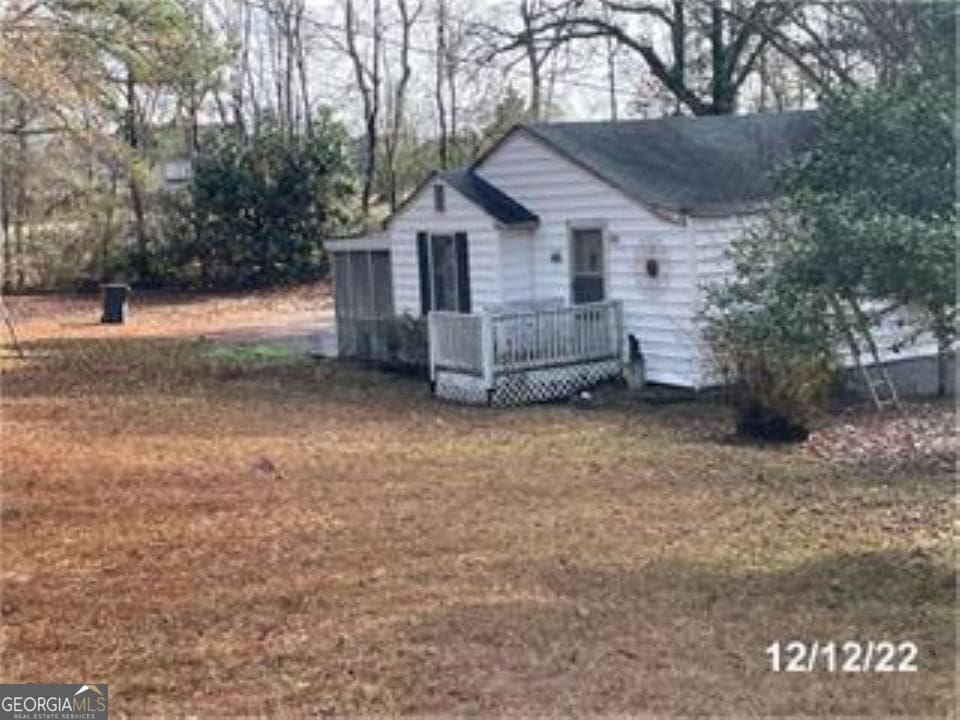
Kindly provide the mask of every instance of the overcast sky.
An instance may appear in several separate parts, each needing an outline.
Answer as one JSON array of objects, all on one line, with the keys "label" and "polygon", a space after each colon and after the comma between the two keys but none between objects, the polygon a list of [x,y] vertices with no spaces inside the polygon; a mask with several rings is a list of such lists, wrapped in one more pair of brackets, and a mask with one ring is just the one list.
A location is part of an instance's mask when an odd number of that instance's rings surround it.
[{"label": "overcast sky", "polygon": [[[335,47],[342,39],[343,10],[341,0],[308,0],[308,11],[312,20],[311,59],[311,81],[316,100],[332,104],[350,123],[359,120],[359,97],[354,87],[352,66],[346,56]],[[573,67],[556,77],[553,98],[555,109],[564,119],[604,119],[610,115],[607,68],[602,41],[597,41],[592,55],[588,47],[557,60]],[[409,94],[414,110],[424,122],[433,118],[434,47],[435,33],[431,2],[428,10],[421,15],[414,31],[412,62],[415,71]],[[495,98],[506,82],[526,94],[529,81],[525,67],[520,63],[503,75],[504,60],[485,71],[479,70],[477,60],[468,62],[482,79],[464,83],[464,104],[486,106],[480,97]],[[481,18],[504,27],[516,26],[518,2],[509,0],[449,0],[452,15],[468,21]],[[618,63],[618,109],[621,116],[631,115],[629,106],[636,95],[631,81],[641,70],[627,52],[621,51]],[[394,3],[384,0],[385,13],[395,13]],[[365,0],[355,0],[362,9]],[[365,19],[361,14],[361,29]]]}]

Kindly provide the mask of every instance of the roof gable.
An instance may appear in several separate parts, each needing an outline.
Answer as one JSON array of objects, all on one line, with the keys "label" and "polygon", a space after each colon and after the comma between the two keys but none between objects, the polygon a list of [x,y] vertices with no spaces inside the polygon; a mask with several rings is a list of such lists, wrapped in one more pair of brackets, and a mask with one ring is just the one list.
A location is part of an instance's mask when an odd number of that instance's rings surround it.
[{"label": "roof gable", "polygon": [[475,173],[472,168],[438,172],[442,179],[500,223],[507,226],[534,224],[539,221],[538,216],[521,204]]},{"label": "roof gable", "polygon": [[417,198],[423,190],[438,179],[442,181],[499,223],[506,226],[525,226],[538,223],[539,219],[537,215],[474,172],[473,168],[463,168],[458,170],[433,171],[397,208],[384,222],[384,227]]},{"label": "roof gable", "polygon": [[526,133],[571,162],[651,209],[701,216],[724,216],[753,212],[775,196],[774,175],[778,168],[814,143],[818,129],[818,115],[814,112],[791,112],[736,116],[681,117],[613,122],[578,122],[546,123],[517,126],[473,164],[477,167],[503,147],[508,139],[518,132]]}]

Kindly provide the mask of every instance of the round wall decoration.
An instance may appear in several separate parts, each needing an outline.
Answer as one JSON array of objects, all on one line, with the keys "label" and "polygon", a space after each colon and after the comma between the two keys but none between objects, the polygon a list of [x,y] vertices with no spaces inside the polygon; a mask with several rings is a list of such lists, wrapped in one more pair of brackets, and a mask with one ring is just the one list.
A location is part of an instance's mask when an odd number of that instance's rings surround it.
[{"label": "round wall decoration", "polygon": [[636,279],[638,284],[645,287],[657,287],[665,285],[669,279],[669,255],[666,249],[659,240],[653,239],[641,243],[635,250],[634,268]]}]

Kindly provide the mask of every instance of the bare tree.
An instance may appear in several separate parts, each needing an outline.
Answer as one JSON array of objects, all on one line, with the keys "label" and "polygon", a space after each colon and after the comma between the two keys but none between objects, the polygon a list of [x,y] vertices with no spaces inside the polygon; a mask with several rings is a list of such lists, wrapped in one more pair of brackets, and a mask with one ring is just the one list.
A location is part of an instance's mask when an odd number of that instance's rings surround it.
[{"label": "bare tree", "polygon": [[452,17],[448,21],[447,41],[445,49],[444,64],[446,85],[449,101],[449,135],[452,159],[454,164],[461,162],[458,151],[460,103],[459,93],[460,65],[460,55],[464,52],[464,39],[463,22],[452,22]]},{"label": "bare tree", "polygon": [[407,90],[412,73],[410,57],[411,49],[411,31],[423,8],[422,3],[418,2],[412,9],[406,0],[396,0],[400,18],[400,76],[394,87],[390,100],[391,106],[389,131],[384,136],[385,161],[387,178],[387,189],[391,211],[397,208],[398,187],[396,163],[398,150],[404,130]]},{"label": "bare tree", "polygon": [[[2,284],[2,292],[12,292],[12,260],[12,241],[10,232],[11,212],[11,184],[12,169],[9,160],[9,150],[5,147],[8,139],[4,136],[0,136],[0,233],[2,233],[2,257],[3,261]],[[7,127],[7,99],[5,95],[0,92],[0,127]]]},{"label": "bare tree", "polygon": [[381,72],[381,63],[383,40],[383,29],[381,0],[372,0],[372,11],[373,27],[369,36],[371,43],[369,54],[369,61],[365,60],[358,41],[360,33],[354,0],[345,0],[344,9],[344,27],[346,48],[353,65],[356,85],[361,96],[365,134],[365,174],[361,200],[362,211],[365,215],[369,212],[372,190],[377,164],[378,134],[382,77]]},{"label": "bare tree", "polygon": [[437,113],[439,133],[438,142],[438,154],[440,167],[446,169],[449,165],[449,139],[447,123],[447,113],[445,97],[445,81],[446,73],[445,66],[447,54],[447,5],[446,0],[437,0],[436,22],[435,79],[434,95]]},{"label": "bare tree", "polygon": [[[551,3],[522,0],[523,28],[498,46],[499,54],[521,50],[527,55],[531,78],[531,110],[537,110],[539,80],[535,49],[547,55],[564,43],[581,40],[609,38],[638,55],[654,78],[676,99],[679,105],[698,115],[731,113],[735,110],[739,90],[753,71],[762,51],[771,39],[760,28],[778,28],[786,21],[792,6],[800,0],[758,1],[740,15],[726,11],[724,0],[672,0],[665,2],[628,3],[615,0],[567,0]],[[666,33],[670,39],[669,53],[665,54],[650,38]],[[704,78],[690,73],[693,67],[706,69]],[[691,49],[699,51],[696,58],[689,57]]]},{"label": "bare tree", "polygon": [[[516,32],[511,32],[498,25],[485,25],[485,29],[493,39],[493,48],[487,56],[488,60],[517,53],[516,58],[507,63],[507,71],[520,60],[524,62],[529,84],[528,105],[528,115],[534,122],[544,118],[544,78],[545,70],[559,49],[570,40],[566,34],[569,30],[568,23],[580,4],[574,0],[558,6],[550,5],[548,0],[520,0],[519,13],[521,28]],[[548,15],[551,19],[550,23],[543,21]]]},{"label": "bare tree", "polygon": [[[617,75],[617,53],[619,46],[615,39],[608,35],[605,39],[605,56],[607,67],[607,79],[609,106],[609,114],[611,122],[616,122],[618,118]],[[609,15],[609,8],[605,8],[605,14]]]},{"label": "bare tree", "polygon": [[436,9],[436,36],[434,90],[434,100],[437,112],[439,129],[438,146],[438,154],[441,167],[445,168],[460,161],[457,156],[460,110],[461,101],[459,96],[463,55],[465,51],[465,37],[463,20],[455,18],[451,10],[449,0],[437,0]]},{"label": "bare tree", "polygon": [[302,108],[304,128],[309,132],[312,127],[312,108],[309,85],[307,54],[304,37],[305,0],[296,0],[293,5],[292,18],[293,16],[292,28],[297,71],[300,84],[300,97]]}]

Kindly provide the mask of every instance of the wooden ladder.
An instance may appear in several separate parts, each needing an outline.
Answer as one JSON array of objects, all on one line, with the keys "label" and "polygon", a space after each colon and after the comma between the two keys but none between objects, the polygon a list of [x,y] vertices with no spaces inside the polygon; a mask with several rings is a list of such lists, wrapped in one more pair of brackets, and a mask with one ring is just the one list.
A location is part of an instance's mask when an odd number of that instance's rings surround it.
[{"label": "wooden ladder", "polygon": [[[899,395],[886,368],[882,363],[877,346],[865,324],[861,322],[852,327],[838,297],[831,298],[834,309],[858,371],[877,410],[881,411],[890,408],[900,412],[901,406]],[[861,359],[861,350],[854,327],[859,326],[873,362],[865,366]],[[863,314],[856,302],[850,301],[854,314],[862,319]]]},{"label": "wooden ladder", "polygon": [[901,405],[899,396],[886,368],[877,361],[868,366],[864,366],[858,359],[857,363],[863,380],[868,390],[875,407],[880,411],[889,408],[900,410]]}]

